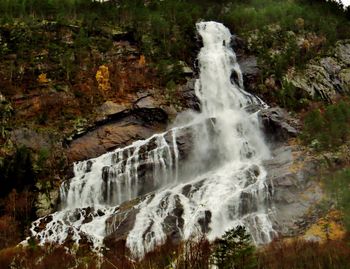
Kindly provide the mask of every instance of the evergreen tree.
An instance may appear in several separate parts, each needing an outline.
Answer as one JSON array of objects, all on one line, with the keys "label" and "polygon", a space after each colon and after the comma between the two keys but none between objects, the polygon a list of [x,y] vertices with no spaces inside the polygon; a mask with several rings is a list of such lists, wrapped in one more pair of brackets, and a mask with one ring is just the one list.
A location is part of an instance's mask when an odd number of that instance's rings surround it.
[{"label": "evergreen tree", "polygon": [[242,269],[255,268],[256,262],[254,254],[255,248],[252,244],[250,235],[246,231],[245,227],[241,226],[237,226],[237,227],[225,232],[224,236],[220,239],[215,242],[216,247],[212,256],[212,263],[220,269]]}]

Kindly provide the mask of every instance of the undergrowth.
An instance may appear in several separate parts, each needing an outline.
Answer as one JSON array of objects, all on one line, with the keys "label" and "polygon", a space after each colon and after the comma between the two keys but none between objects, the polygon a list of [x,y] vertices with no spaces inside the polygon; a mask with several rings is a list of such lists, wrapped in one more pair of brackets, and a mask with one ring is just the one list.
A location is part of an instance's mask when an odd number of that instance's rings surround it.
[{"label": "undergrowth", "polygon": [[301,136],[302,141],[307,145],[309,145],[317,151],[334,150],[348,141],[350,133],[350,103],[348,99],[344,99],[334,104],[322,106],[312,110],[305,115],[303,132]]},{"label": "undergrowth", "polygon": [[[74,253],[62,246],[47,245],[43,247],[32,245],[26,248],[20,247],[4,249],[0,251],[0,268],[43,269],[49,268],[54,269],[82,268],[93,269],[99,268],[104,269],[162,269],[166,268],[171,269],[207,269],[212,268],[214,255],[219,247],[217,241],[211,244],[203,238],[194,242],[190,240],[179,245],[174,245],[168,242],[162,246],[157,247],[153,252],[149,253],[141,260],[130,259],[126,254],[125,247],[122,247],[117,251],[100,256],[91,252],[83,251]],[[232,268],[244,269],[248,268],[255,269],[312,269],[316,268],[341,269],[347,269],[350,262],[350,252],[349,239],[341,240],[329,240],[323,243],[317,242],[309,242],[301,240],[286,241],[284,240],[276,240],[265,246],[257,249],[253,252],[249,251],[244,256],[237,248],[227,249],[227,253],[231,253],[235,257],[234,260],[230,259],[223,259],[221,263],[216,263],[219,269]],[[239,246],[239,241],[235,244]]]}]

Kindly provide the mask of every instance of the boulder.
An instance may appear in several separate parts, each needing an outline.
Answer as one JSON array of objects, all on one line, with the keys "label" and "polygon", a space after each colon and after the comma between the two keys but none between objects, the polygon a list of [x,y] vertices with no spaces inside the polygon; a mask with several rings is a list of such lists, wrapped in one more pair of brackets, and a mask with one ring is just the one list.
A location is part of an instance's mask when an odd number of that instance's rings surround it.
[{"label": "boulder", "polygon": [[128,109],[128,107],[122,104],[117,104],[111,101],[107,101],[101,105],[97,110],[101,118],[105,118],[111,115],[119,113],[124,111]]},{"label": "boulder", "polygon": [[135,102],[135,107],[140,108],[154,108],[158,107],[154,98],[150,95],[145,95],[147,96],[142,97]]}]

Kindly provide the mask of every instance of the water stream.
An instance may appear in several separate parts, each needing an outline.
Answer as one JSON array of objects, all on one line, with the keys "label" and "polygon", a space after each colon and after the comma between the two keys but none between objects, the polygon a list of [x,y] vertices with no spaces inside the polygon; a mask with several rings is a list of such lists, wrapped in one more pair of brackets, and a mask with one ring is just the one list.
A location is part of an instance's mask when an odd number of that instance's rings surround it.
[{"label": "water stream", "polygon": [[[79,242],[84,236],[97,248],[103,246],[103,238],[118,229],[107,229],[106,223],[113,215],[118,214],[118,205],[143,195],[143,199],[135,208],[137,212],[134,226],[128,234],[126,242],[127,246],[136,257],[141,257],[175,233],[179,238],[186,239],[196,234],[204,233],[211,240],[222,235],[225,231],[238,225],[245,225],[257,244],[270,241],[275,233],[270,220],[272,212],[270,200],[271,190],[266,181],[266,173],[261,162],[270,157],[260,129],[257,113],[249,114],[245,108],[252,104],[261,105],[262,101],[244,91],[242,74],[233,51],[230,46],[232,36],[227,28],[217,22],[201,22],[196,24],[197,30],[203,41],[203,46],[198,55],[200,73],[196,83],[196,94],[202,105],[200,113],[187,112],[186,116],[180,115],[176,122],[176,126],[161,134],[157,134],[146,140],[138,141],[129,146],[105,154],[99,157],[74,164],[74,177],[61,187],[62,210],[47,217],[45,230],[38,228],[45,219],[40,219],[33,223],[32,234],[43,242],[63,242],[69,238]],[[191,144],[190,150],[183,150],[179,138]]]}]

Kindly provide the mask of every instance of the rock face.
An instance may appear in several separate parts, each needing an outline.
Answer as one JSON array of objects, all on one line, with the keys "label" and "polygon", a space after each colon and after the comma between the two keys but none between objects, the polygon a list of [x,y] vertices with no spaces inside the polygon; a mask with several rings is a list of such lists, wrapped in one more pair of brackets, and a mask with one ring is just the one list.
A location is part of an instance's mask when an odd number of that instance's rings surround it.
[{"label": "rock face", "polygon": [[117,104],[111,101],[107,101],[104,103],[97,109],[100,116],[101,120],[105,119],[109,116],[111,116],[115,114],[120,113],[127,110],[129,108],[125,105],[121,104]]},{"label": "rock face", "polygon": [[272,151],[273,158],[264,164],[268,174],[270,185],[273,190],[271,199],[274,206],[275,221],[274,225],[279,234],[285,236],[295,235],[298,231],[298,223],[302,221],[306,214],[321,200],[323,196],[321,188],[317,182],[311,179],[317,174],[319,162],[309,156],[297,145],[283,145]]},{"label": "rock face", "polygon": [[53,142],[49,135],[45,133],[40,133],[31,129],[27,128],[23,127],[25,128],[20,128],[16,129],[11,132],[11,140],[15,142],[18,145],[23,145],[34,150],[40,151],[39,150],[44,148],[48,149],[52,146],[51,145]]},{"label": "rock face", "polygon": [[288,81],[299,90],[306,92],[311,98],[320,98],[325,101],[330,102],[340,94],[349,93],[350,89],[349,83],[350,81],[350,40],[345,40],[337,43],[334,49],[333,55],[316,60],[311,61],[307,66],[306,70],[305,70],[300,73],[296,72],[292,72],[286,76],[287,81]]},{"label": "rock face", "polygon": [[71,142],[67,151],[67,156],[71,162],[93,158],[119,147],[124,147],[130,144],[134,141],[150,137],[154,133],[165,129],[167,118],[167,114],[162,109],[156,108],[139,108],[141,109],[124,110],[115,114],[111,114],[104,120],[96,123],[96,125],[85,133],[76,138]]},{"label": "rock face", "polygon": [[[274,210],[273,215],[273,222],[274,228],[279,235],[289,236],[295,234],[299,228],[299,223],[302,222],[305,216],[322,198],[322,191],[319,185],[311,177],[317,174],[319,161],[306,154],[303,148],[297,145],[289,145],[286,141],[297,134],[297,121],[291,118],[286,112],[279,108],[270,108],[260,112],[264,130],[268,136],[275,132],[274,138],[269,142],[274,145],[271,152],[272,158],[264,163],[267,172],[267,176],[271,193],[271,202]],[[138,211],[137,205],[146,199],[152,200],[152,193],[151,195],[132,202],[127,202],[122,205],[116,214],[107,221],[107,236],[104,242],[107,247],[113,247],[120,241],[126,240],[129,231],[133,228],[135,221],[135,216]],[[179,207],[175,207],[173,213],[165,219],[169,221],[164,225],[167,236],[176,242],[181,224],[183,220],[181,216],[183,208]],[[188,184],[183,186],[182,192],[185,196],[189,196],[198,188],[200,188],[200,182],[196,185],[192,185]],[[211,212],[206,212],[205,216],[200,224],[204,233],[208,230],[211,216]],[[242,204],[242,211],[249,211],[251,204],[249,203],[250,197],[241,197],[248,202]],[[255,171],[253,166],[252,173],[259,173],[259,170]]]},{"label": "rock face", "polygon": [[278,144],[285,142],[288,138],[297,136],[298,132],[300,128],[300,123],[295,119],[290,116],[284,109],[277,107],[273,107],[271,108],[263,109],[259,111],[259,117],[262,124],[263,131],[267,139],[271,146],[275,146]]},{"label": "rock face", "polygon": [[243,76],[244,84],[245,89],[250,92],[254,92],[254,90],[256,87],[258,83],[258,79],[261,73],[261,71],[259,67],[258,68],[257,58],[254,56],[243,56],[237,59],[240,65]]},{"label": "rock face", "polygon": [[42,217],[51,213],[52,213],[55,208],[59,198],[59,190],[57,189],[53,189],[49,191],[45,191],[38,187],[39,191],[36,199],[35,206],[37,209],[36,214],[38,217]]}]

